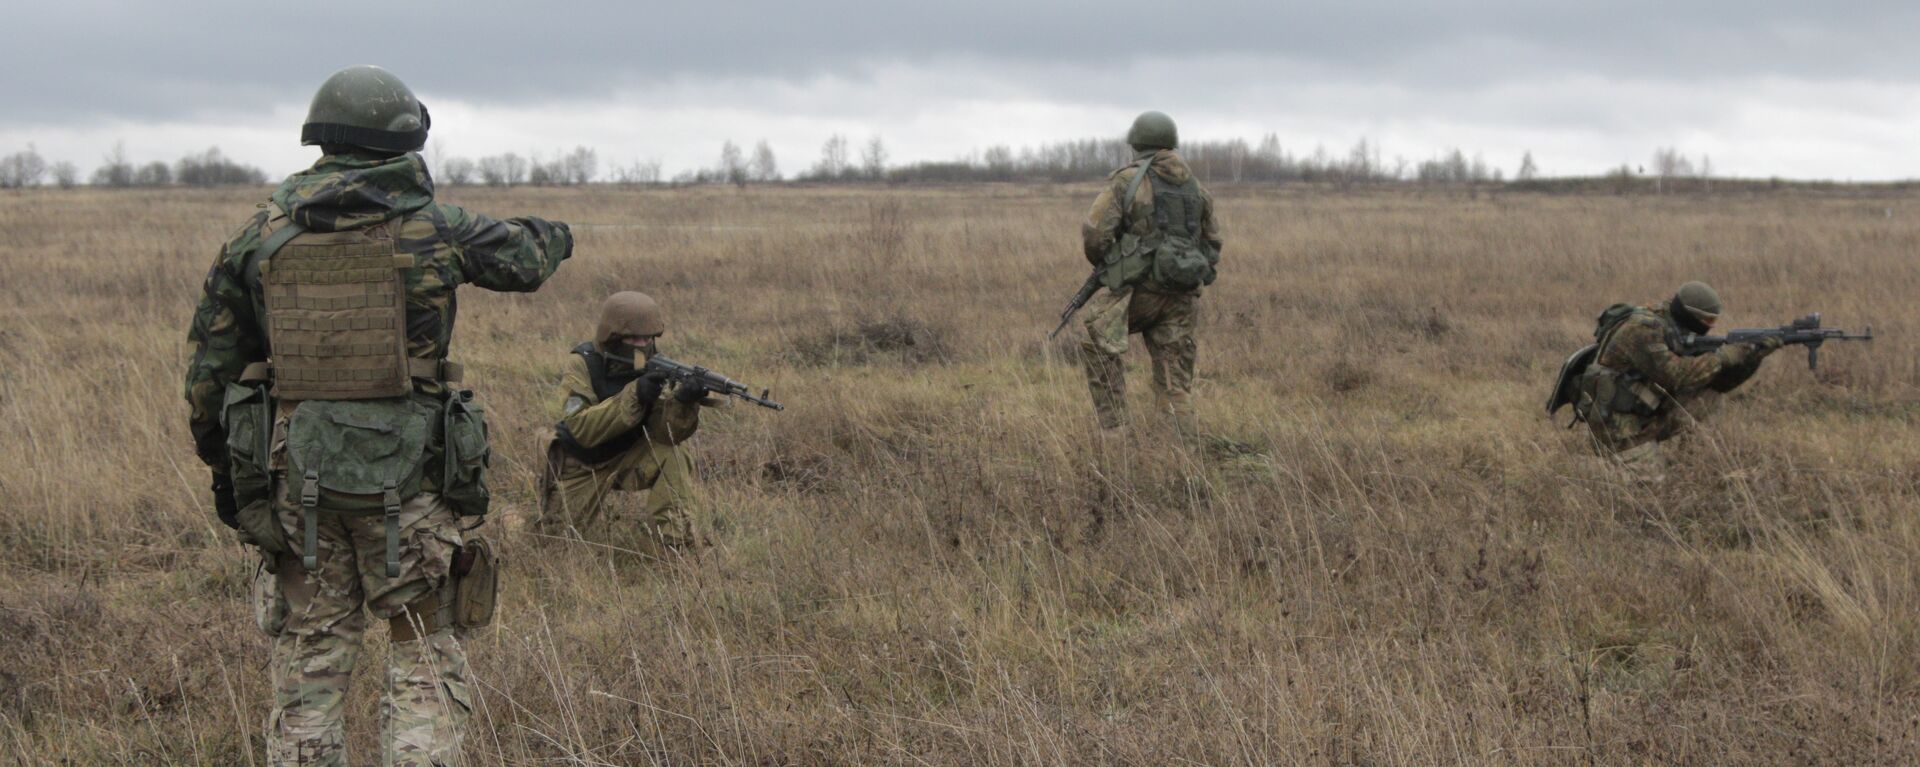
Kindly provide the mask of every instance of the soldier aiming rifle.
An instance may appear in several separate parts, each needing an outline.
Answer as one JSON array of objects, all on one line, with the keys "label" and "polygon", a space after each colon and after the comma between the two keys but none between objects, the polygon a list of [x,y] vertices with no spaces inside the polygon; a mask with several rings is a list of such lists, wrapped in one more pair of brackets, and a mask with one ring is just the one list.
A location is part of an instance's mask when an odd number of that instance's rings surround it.
[{"label": "soldier aiming rifle", "polygon": [[1778,328],[1735,329],[1723,335],[1710,335],[1722,312],[1721,300],[1712,288],[1701,282],[1688,282],[1668,301],[1654,303],[1655,308],[1615,303],[1600,314],[1594,334],[1596,342],[1576,352],[1564,363],[1545,408],[1550,416],[1566,405],[1574,405],[1575,421],[1588,424],[1597,451],[1614,458],[1636,478],[1651,484],[1663,481],[1665,460],[1660,444],[1685,433],[1690,425],[1705,418],[1716,408],[1719,396],[1740,387],[1755,374],[1765,357],[1787,344],[1808,346],[1810,368],[1818,364],[1817,349],[1828,340],[1872,340],[1871,328],[1859,335],[1821,326],[1820,314],[1812,314]]}]

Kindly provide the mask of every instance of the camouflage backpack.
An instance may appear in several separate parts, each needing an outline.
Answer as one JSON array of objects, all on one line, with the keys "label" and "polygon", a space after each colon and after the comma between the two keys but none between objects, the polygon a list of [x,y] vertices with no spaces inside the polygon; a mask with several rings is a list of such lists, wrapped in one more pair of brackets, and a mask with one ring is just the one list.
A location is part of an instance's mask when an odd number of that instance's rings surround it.
[{"label": "camouflage backpack", "polygon": [[[1585,421],[1600,422],[1610,413],[1622,413],[1649,417],[1659,412],[1665,403],[1661,393],[1637,372],[1616,370],[1599,364],[1592,364],[1585,371],[1580,381],[1581,403]],[[1609,347],[1616,333],[1631,317],[1646,310],[1630,304],[1620,303],[1609,306],[1597,317],[1593,358],[1596,362]]]},{"label": "camouflage backpack", "polygon": [[1175,185],[1152,173],[1155,233],[1147,238],[1147,246],[1154,248],[1149,283],[1173,292],[1187,292],[1214,283],[1218,256],[1200,235],[1204,222],[1206,200],[1201,196],[1197,181],[1190,178],[1183,184]]},{"label": "camouflage backpack", "polygon": [[1129,225],[1123,215],[1120,229],[1123,233],[1113,263],[1104,276],[1108,289],[1139,284],[1161,292],[1186,293],[1213,283],[1216,277],[1217,254],[1201,235],[1205,219],[1206,200],[1200,193],[1198,182],[1190,178],[1183,184],[1173,184],[1152,171],[1150,159],[1143,159],[1121,202],[1122,211],[1130,210],[1135,191],[1144,176],[1153,186],[1153,231],[1141,238],[1125,233]]},{"label": "camouflage backpack", "polygon": [[1657,398],[1651,401],[1644,397],[1652,392],[1639,381],[1637,374],[1625,374],[1595,363],[1610,341],[1615,331],[1640,309],[1632,304],[1618,303],[1608,307],[1597,316],[1593,343],[1581,348],[1568,357],[1560,369],[1546,405],[1546,411],[1551,418],[1562,407],[1574,405],[1574,423],[1603,421],[1609,412],[1649,413],[1658,406]]}]

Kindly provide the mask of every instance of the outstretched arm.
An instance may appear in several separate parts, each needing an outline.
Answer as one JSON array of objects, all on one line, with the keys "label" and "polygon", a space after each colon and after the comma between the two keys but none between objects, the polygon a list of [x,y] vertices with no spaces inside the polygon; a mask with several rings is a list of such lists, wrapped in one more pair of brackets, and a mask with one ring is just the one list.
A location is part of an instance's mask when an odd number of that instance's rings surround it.
[{"label": "outstretched arm", "polygon": [[574,240],[567,224],[531,217],[497,220],[445,204],[442,208],[457,253],[463,281],[492,291],[531,292],[541,286],[571,254]]}]

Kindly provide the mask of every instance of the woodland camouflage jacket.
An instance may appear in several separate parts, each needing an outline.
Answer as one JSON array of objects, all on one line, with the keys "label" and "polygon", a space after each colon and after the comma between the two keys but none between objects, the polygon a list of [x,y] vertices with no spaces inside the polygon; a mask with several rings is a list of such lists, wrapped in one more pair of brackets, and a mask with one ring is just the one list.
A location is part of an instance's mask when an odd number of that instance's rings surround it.
[{"label": "woodland camouflage jacket", "polygon": [[268,359],[270,352],[262,320],[259,269],[248,268],[270,219],[284,215],[313,232],[340,231],[389,223],[398,251],[415,256],[415,267],[406,271],[406,333],[409,357],[425,359],[446,359],[456,316],[455,287],[469,283],[488,290],[525,292],[538,288],[572,252],[573,239],[567,225],[531,217],[497,220],[433,201],[433,185],[421,157],[412,153],[384,160],[331,154],[285,180],[262,209],[222,249],[205,280],[204,293],[189,328],[193,354],[185,379],[185,395],[191,406],[190,424],[199,457],[216,471],[224,471],[227,462],[225,436],[219,420],[225,385],[237,378],[248,363]]}]

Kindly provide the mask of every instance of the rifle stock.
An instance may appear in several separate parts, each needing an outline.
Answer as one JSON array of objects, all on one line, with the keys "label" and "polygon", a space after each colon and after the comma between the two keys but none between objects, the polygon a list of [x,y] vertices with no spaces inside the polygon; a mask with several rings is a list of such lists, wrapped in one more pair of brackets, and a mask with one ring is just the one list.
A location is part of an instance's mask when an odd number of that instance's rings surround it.
[{"label": "rifle stock", "polygon": [[1086,280],[1061,313],[1059,323],[1046,338],[1052,340],[1064,329],[1071,319],[1085,304],[1101,286],[1101,270],[1096,269]]}]

